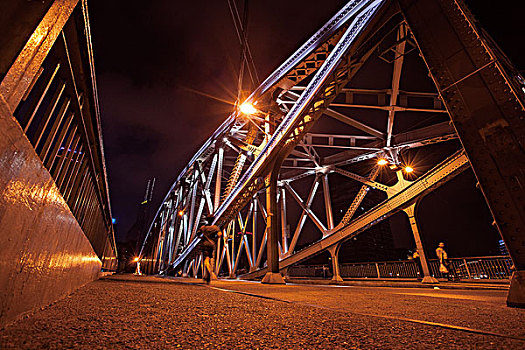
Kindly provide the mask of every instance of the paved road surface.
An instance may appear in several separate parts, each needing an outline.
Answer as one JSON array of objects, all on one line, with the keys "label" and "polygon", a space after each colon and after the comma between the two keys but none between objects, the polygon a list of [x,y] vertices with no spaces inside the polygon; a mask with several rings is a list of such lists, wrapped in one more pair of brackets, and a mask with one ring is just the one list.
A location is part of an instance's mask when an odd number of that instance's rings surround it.
[{"label": "paved road surface", "polygon": [[19,321],[0,331],[0,349],[74,348],[85,349],[168,349],[172,348],[243,349],[382,349],[464,349],[473,348],[502,349],[525,349],[525,310],[506,308],[505,303],[506,291],[488,290],[439,290],[412,288],[341,287],[302,285],[270,286],[251,282],[212,282],[211,286],[189,283],[195,280],[171,280],[152,277],[119,276],[91,283],[64,299]]}]

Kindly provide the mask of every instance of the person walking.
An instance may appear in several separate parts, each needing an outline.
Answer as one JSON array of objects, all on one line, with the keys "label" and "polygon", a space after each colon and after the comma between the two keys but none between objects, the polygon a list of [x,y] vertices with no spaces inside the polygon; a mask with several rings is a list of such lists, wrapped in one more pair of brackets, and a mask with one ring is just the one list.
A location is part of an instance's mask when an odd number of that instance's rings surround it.
[{"label": "person walking", "polygon": [[222,233],[219,227],[215,225],[210,225],[213,221],[213,217],[208,217],[203,221],[203,225],[199,229],[201,237],[201,250],[203,254],[204,260],[204,267],[203,278],[206,283],[209,284],[211,280],[213,273],[213,267],[215,259],[218,239],[222,238]]},{"label": "person walking", "polygon": [[437,250],[436,248],[436,255],[440,264],[439,269],[440,273],[450,281],[451,279],[449,271],[449,265],[448,256],[445,250],[444,249],[445,245],[443,242],[439,242]]}]

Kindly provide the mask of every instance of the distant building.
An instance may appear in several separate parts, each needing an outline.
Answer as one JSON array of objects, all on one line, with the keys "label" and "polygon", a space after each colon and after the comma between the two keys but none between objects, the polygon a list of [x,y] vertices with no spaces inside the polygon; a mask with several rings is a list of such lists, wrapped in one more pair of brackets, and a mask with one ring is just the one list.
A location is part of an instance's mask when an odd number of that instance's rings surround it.
[{"label": "distant building", "polygon": [[507,248],[503,240],[499,240],[498,243],[499,251],[501,255],[509,255],[508,249]]}]

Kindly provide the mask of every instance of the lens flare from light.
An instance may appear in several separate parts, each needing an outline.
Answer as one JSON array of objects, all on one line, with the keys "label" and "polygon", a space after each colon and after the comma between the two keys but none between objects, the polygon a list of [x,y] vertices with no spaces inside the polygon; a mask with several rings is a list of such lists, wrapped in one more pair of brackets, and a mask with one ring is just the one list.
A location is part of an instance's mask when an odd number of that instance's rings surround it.
[{"label": "lens flare from light", "polygon": [[257,111],[257,110],[252,104],[248,102],[245,102],[239,106],[240,111],[244,114],[249,115],[255,114]]},{"label": "lens flare from light", "polygon": [[405,166],[405,167],[404,169],[406,173],[412,173],[414,170],[415,169],[410,166]]},{"label": "lens flare from light", "polygon": [[182,210],[178,212],[178,215],[182,217],[184,215],[184,211]]},{"label": "lens flare from light", "polygon": [[134,262],[138,262],[139,260],[138,256],[137,258],[136,256],[133,260]]},{"label": "lens flare from light", "polygon": [[383,166],[388,164],[388,161],[386,159],[382,158],[378,160],[377,163],[378,165]]}]

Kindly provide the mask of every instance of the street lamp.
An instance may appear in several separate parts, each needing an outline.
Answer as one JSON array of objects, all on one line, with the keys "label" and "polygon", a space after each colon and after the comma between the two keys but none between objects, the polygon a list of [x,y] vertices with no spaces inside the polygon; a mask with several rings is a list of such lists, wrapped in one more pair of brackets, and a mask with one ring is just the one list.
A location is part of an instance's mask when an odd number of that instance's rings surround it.
[{"label": "street lamp", "polygon": [[257,111],[257,110],[251,103],[247,102],[243,102],[239,107],[240,111],[244,114],[248,115],[252,115],[258,112]]},{"label": "street lamp", "polygon": [[132,261],[136,263],[136,270],[134,274],[135,275],[142,275],[140,268],[140,259],[139,257],[135,257]]},{"label": "street lamp", "polygon": [[411,173],[415,170],[410,166],[405,166],[405,167],[404,169],[406,173]]},{"label": "street lamp", "polygon": [[377,163],[379,166],[383,166],[388,164],[388,161],[386,159],[382,158],[380,158],[377,162]]}]

